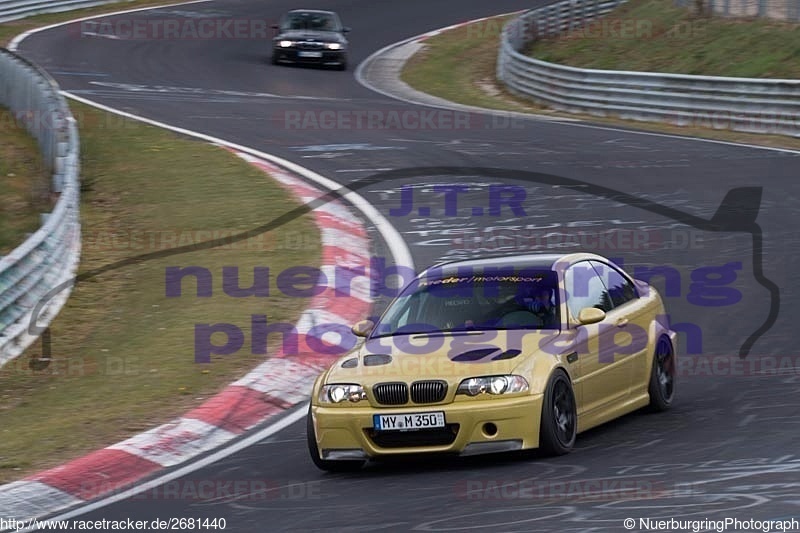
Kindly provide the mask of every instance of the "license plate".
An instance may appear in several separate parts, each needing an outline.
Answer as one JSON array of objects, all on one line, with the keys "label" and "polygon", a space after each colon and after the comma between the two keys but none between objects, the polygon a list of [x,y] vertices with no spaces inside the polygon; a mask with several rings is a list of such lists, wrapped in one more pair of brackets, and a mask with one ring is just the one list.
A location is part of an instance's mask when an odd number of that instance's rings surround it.
[{"label": "license plate", "polygon": [[374,430],[382,431],[413,430],[423,429],[438,428],[445,428],[445,421],[444,412],[439,411],[437,412],[415,413],[399,414],[373,415]]},{"label": "license plate", "polygon": [[321,58],[322,56],[322,52],[316,51],[299,51],[298,54],[299,57],[314,58]]}]

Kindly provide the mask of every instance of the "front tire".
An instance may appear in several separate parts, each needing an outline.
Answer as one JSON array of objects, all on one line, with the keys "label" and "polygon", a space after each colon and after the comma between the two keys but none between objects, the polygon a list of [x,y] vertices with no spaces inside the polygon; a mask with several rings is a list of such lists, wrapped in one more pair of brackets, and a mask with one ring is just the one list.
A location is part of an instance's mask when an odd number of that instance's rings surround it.
[{"label": "front tire", "polygon": [[670,408],[674,399],[675,387],[675,356],[672,344],[667,338],[663,337],[657,343],[652,366],[648,390],[650,398],[649,409],[654,412],[661,412]]},{"label": "front tire", "polygon": [[359,469],[364,465],[365,461],[353,460],[334,461],[321,459],[316,439],[310,405],[307,416],[307,442],[310,455],[313,462],[319,469],[330,472],[351,472]]},{"label": "front tire", "polygon": [[548,455],[564,455],[571,451],[575,443],[577,432],[577,409],[573,389],[568,377],[563,370],[557,369],[550,378],[543,399],[540,427],[540,449]]}]

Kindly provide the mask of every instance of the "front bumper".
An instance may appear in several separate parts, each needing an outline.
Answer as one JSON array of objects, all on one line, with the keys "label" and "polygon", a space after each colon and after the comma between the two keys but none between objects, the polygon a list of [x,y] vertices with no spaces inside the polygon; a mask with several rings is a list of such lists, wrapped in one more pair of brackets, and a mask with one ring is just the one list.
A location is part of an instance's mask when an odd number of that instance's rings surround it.
[{"label": "front bumper", "polygon": [[325,65],[340,65],[346,63],[346,50],[320,50],[321,57],[302,57],[297,49],[277,47],[273,49],[273,56],[277,62],[318,64]]},{"label": "front bumper", "polygon": [[[393,408],[312,406],[311,411],[319,450],[323,459],[333,460],[360,459],[393,455],[427,453],[455,453],[467,455],[534,448],[539,446],[539,429],[543,395],[529,395],[505,399],[467,400],[444,405],[433,405]],[[447,428],[443,430],[421,430],[401,432],[374,432],[373,427],[373,414],[400,414],[444,411]]]}]

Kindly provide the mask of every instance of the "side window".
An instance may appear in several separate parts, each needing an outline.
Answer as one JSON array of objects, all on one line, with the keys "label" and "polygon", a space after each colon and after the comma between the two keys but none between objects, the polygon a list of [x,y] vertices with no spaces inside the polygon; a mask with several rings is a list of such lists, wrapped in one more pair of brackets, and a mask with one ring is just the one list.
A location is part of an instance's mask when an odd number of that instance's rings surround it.
[{"label": "side window", "polygon": [[581,309],[588,307],[595,307],[607,312],[613,308],[612,300],[603,282],[591,264],[587,261],[583,261],[568,268],[565,274],[565,282],[567,305],[573,317],[577,318]]},{"label": "side window", "polygon": [[603,281],[607,289],[614,307],[618,307],[634,299],[638,298],[638,294],[635,287],[621,272],[607,264],[591,261],[594,268]]}]

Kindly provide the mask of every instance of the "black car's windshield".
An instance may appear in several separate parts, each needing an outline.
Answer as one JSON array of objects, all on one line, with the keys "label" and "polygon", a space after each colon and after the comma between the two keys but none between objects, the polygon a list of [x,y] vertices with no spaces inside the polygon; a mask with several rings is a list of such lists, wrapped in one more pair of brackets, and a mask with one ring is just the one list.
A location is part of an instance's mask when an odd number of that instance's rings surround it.
[{"label": "black car's windshield", "polygon": [[341,26],[337,18],[332,13],[310,12],[291,12],[286,15],[281,25],[281,30],[302,30],[325,31],[341,31]]},{"label": "black car's windshield", "polygon": [[472,275],[420,280],[411,284],[390,306],[374,329],[372,338],[398,334],[430,333],[481,330],[524,329],[558,329],[560,325],[557,297],[558,293],[555,273],[551,271],[538,272],[522,272],[511,275]]}]

